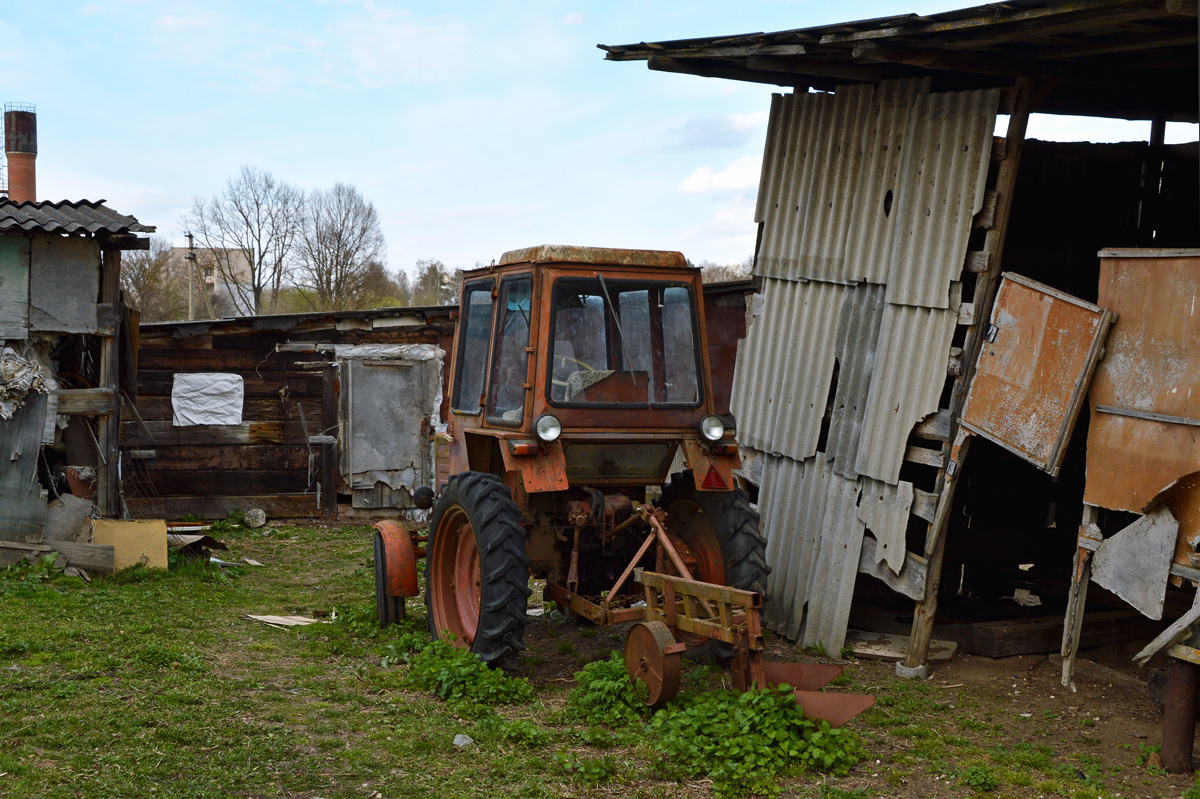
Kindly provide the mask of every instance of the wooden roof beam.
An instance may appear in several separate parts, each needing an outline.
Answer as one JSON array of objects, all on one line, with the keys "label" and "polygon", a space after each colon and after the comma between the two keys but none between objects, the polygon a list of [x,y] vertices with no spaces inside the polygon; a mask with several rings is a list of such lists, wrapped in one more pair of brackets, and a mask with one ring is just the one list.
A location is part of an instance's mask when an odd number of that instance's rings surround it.
[{"label": "wooden roof beam", "polygon": [[[757,44],[756,45],[716,46],[695,48],[655,50],[650,57],[665,58],[743,58],[756,55],[793,56],[806,54],[805,44]],[[646,60],[645,52],[617,52],[609,51],[605,59],[617,61]]]},{"label": "wooden roof beam", "polygon": [[1058,60],[1106,55],[1163,48],[1189,44],[1196,45],[1197,39],[1197,31],[1171,31],[1143,37],[1132,38],[1120,35],[1113,37],[1104,43],[1096,43],[1044,53],[1034,57],[1039,59]]},{"label": "wooden roof beam", "polygon": [[789,87],[794,87],[798,90],[807,89],[809,84],[803,76],[791,73],[777,73],[760,70],[747,69],[735,64],[716,64],[709,62],[699,62],[659,57],[652,57],[647,60],[647,65],[650,70],[692,75],[701,77],[729,79]]},{"label": "wooden roof beam", "polygon": [[[1078,21],[1077,14],[1090,12],[1105,15],[1115,8],[1134,6],[1146,7],[1144,0],[1079,0],[1075,2],[1007,13],[996,13],[988,16],[972,17],[942,22],[932,22],[869,30],[862,30],[841,34],[829,34],[822,36],[820,41],[821,45],[877,39],[937,34],[974,29],[984,29],[993,30],[997,27],[1004,27],[1017,23],[1027,22],[1037,27],[1056,17],[1065,17]],[[1157,8],[1162,10],[1162,5],[1156,1]]]}]

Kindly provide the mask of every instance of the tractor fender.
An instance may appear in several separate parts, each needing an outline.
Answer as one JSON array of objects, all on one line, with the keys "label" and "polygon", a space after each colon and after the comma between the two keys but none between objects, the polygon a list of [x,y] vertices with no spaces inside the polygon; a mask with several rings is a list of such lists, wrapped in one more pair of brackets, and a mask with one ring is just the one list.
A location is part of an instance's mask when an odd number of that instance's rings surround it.
[{"label": "tractor fender", "polygon": [[517,455],[512,452],[512,445],[519,442],[499,439],[498,443],[505,471],[520,473],[524,489],[528,493],[566,490],[569,486],[566,470],[565,457],[561,442],[557,441],[539,446],[539,455]]},{"label": "tractor fender", "polygon": [[385,578],[386,589],[389,596],[402,597],[418,596],[419,592],[415,549],[411,538],[403,523],[393,520],[386,520],[375,523],[374,527],[380,534],[383,543]]},{"label": "tractor fender", "polygon": [[683,439],[684,460],[692,472],[697,491],[732,490],[736,485],[732,471],[741,467],[739,454],[735,451],[730,455],[714,455],[705,450],[699,441],[692,439]]}]

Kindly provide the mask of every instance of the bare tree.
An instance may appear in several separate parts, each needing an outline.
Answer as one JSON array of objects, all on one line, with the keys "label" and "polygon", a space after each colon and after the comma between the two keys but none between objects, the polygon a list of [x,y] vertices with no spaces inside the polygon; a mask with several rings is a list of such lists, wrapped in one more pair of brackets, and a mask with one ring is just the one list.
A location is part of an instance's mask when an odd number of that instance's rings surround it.
[{"label": "bare tree", "polygon": [[314,307],[320,310],[346,310],[360,307],[380,290],[380,277],[388,278],[384,265],[385,243],[375,207],[352,186],[339,183],[327,190],[317,190],[309,195],[305,210],[303,232],[298,244],[297,285],[306,295]]},{"label": "bare tree", "polygon": [[246,315],[258,314],[265,310],[270,299],[277,295],[289,271],[291,254],[303,220],[304,192],[276,178],[267,170],[245,166],[236,177],[229,180],[223,193],[208,200],[195,198],[192,210],[183,220],[206,251],[205,258],[228,289],[228,301],[236,313]]},{"label": "bare tree", "polygon": [[179,320],[187,317],[187,275],[177,264],[173,264],[169,256],[170,248],[168,241],[158,237],[150,237],[150,250],[134,250],[123,253],[120,276],[122,288],[129,303],[140,310],[142,322]]}]

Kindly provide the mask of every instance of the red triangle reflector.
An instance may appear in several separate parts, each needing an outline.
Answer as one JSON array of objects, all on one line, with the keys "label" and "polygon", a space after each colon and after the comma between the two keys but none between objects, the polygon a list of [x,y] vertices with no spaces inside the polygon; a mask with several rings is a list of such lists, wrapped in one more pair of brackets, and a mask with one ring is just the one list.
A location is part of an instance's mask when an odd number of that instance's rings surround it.
[{"label": "red triangle reflector", "polygon": [[701,486],[707,489],[724,489],[728,487],[715,467],[711,465]]}]

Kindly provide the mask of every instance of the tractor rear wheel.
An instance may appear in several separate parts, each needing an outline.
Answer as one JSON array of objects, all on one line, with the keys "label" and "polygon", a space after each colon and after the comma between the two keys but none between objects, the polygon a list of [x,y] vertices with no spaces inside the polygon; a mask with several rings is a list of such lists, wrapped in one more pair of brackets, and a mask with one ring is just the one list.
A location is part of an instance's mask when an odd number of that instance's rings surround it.
[{"label": "tractor rear wheel", "polygon": [[[682,540],[696,563],[692,576],[698,580],[761,593],[766,600],[766,578],[770,570],[765,561],[765,539],[760,535],[758,515],[750,508],[748,495],[744,490],[701,492],[696,489],[692,473],[688,470],[674,475],[663,491],[660,503],[667,513],[667,531]],[[726,643],[689,633],[678,633],[678,638],[688,645],[688,657],[705,662],[726,661],[732,656],[732,647]]]},{"label": "tractor rear wheel", "polygon": [[524,649],[523,636],[527,620],[529,560],[525,548],[525,531],[509,489],[492,474],[465,472],[450,478],[436,505],[431,518],[426,563],[426,601],[429,630],[435,639],[449,632],[456,646],[469,649],[487,663],[507,670],[516,670],[518,653]]}]

